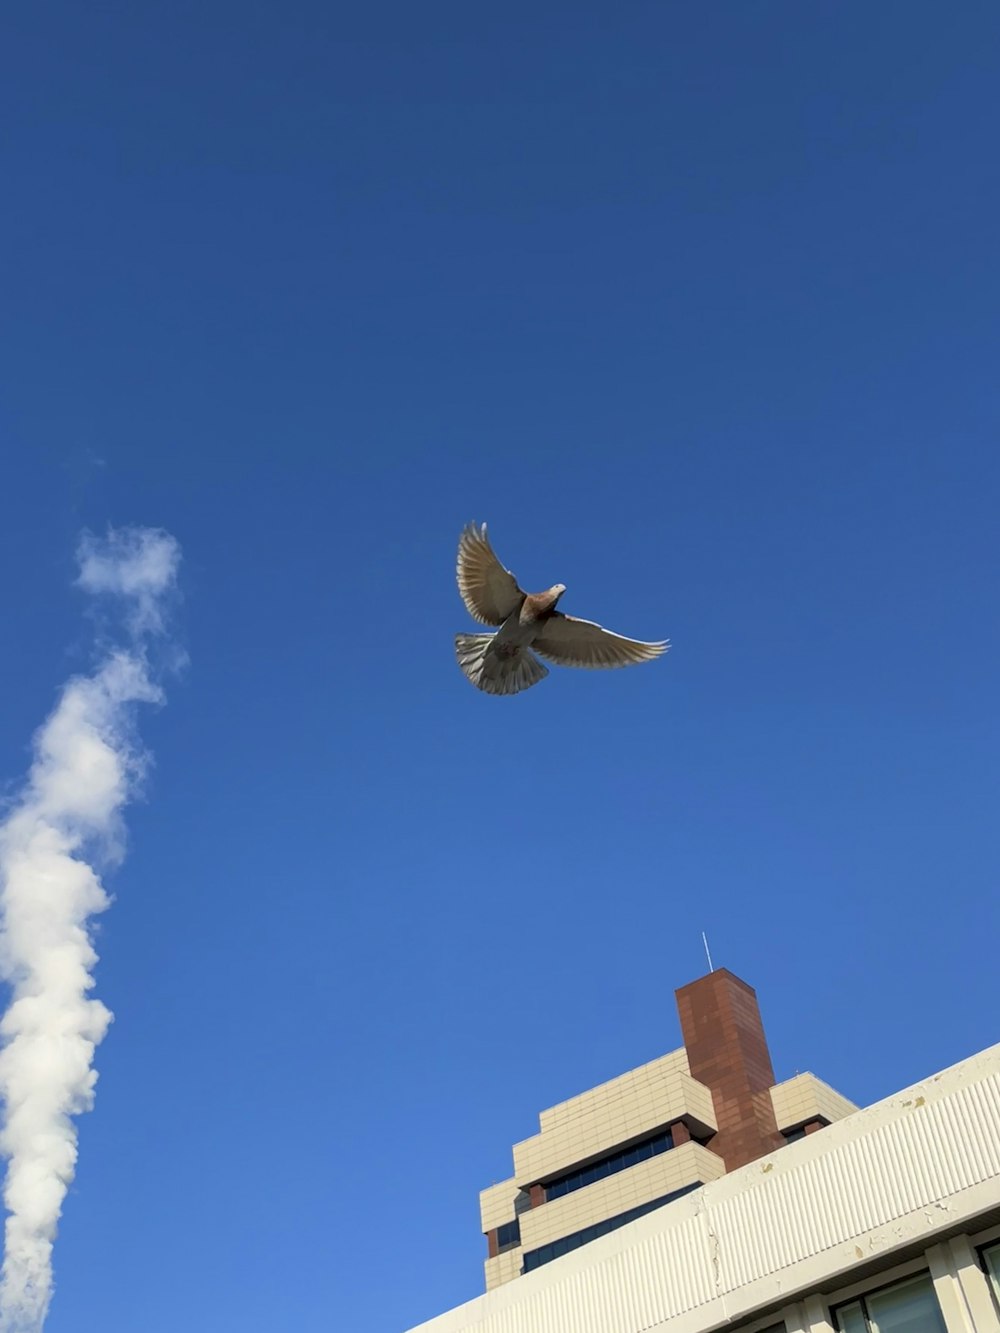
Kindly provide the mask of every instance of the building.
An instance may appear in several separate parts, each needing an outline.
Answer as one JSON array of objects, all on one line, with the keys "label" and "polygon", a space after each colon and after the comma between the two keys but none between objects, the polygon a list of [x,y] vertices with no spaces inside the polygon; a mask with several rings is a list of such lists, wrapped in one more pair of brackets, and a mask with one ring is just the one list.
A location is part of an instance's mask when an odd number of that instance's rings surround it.
[{"label": "building", "polygon": [[857,1107],[808,1073],[777,1086],[754,989],[722,968],[678,990],[676,996],[684,1045],[678,1050],[541,1113],[539,1134],[513,1146],[514,1176],[482,1192],[479,1203],[489,1253],[485,1265],[487,1290],[512,1280],[731,1171],[855,1111]]},{"label": "building", "polygon": [[885,1100],[861,1110],[808,1073],[776,1085],[753,989],[721,969],[676,992],[684,1047],[540,1114],[540,1133],[514,1146],[514,1175],[480,1195],[487,1244],[487,1294],[419,1327],[419,1333],[615,1333],[706,1333],[735,1326],[743,1333],[1000,1333],[1000,1045]]}]

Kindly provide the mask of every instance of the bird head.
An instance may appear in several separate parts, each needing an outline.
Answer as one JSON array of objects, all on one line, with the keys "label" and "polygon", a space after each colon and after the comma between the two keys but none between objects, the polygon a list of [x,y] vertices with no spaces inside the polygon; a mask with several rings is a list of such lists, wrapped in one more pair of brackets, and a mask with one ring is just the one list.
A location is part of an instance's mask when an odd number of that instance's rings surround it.
[{"label": "bird head", "polygon": [[552,586],[547,592],[552,599],[552,606],[554,606],[566,591],[566,585],[560,583]]}]

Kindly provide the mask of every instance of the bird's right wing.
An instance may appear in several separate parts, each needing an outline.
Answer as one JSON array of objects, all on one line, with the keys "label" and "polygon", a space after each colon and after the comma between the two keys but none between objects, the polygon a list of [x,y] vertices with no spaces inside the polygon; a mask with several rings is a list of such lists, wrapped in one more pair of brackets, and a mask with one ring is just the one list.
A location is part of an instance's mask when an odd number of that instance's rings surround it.
[{"label": "bird's right wing", "polygon": [[488,542],[486,524],[479,528],[471,522],[462,532],[459,543],[457,565],[457,580],[460,593],[470,614],[481,623],[501,625],[520,604],[524,596],[513,574],[502,566]]},{"label": "bird's right wing", "polygon": [[531,645],[536,652],[559,665],[586,668],[615,668],[648,661],[666,652],[669,646],[667,642],[648,643],[629,639],[606,630],[596,623],[554,612],[544,623]]}]

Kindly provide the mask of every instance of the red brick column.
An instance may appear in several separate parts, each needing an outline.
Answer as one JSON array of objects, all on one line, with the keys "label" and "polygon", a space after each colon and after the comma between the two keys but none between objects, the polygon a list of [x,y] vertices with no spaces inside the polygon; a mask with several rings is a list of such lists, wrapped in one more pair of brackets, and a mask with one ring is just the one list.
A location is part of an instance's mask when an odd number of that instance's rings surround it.
[{"label": "red brick column", "polygon": [[774,1083],[773,1070],[754,990],[726,969],[719,969],[683,987],[675,993],[691,1076],[711,1089],[719,1129],[708,1146],[724,1159],[727,1170],[732,1170],[783,1146],[784,1140],[777,1128],[769,1090]]},{"label": "red brick column", "polygon": [[691,1135],[687,1125],[684,1121],[679,1121],[672,1123],[669,1127],[674,1147],[691,1141]]}]

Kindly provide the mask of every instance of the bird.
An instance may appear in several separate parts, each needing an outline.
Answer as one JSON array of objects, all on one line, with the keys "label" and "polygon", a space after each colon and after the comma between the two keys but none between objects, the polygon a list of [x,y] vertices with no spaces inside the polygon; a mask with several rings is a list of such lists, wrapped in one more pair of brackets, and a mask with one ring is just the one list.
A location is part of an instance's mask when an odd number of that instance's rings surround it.
[{"label": "bird", "polygon": [[459,633],[454,637],[458,664],[469,681],[481,691],[499,696],[513,695],[536,685],[550,673],[538,656],[561,666],[585,668],[615,668],[649,661],[668,651],[669,641],[647,643],[617,635],[593,622],[569,616],[555,609],[567,588],[560,582],[539,593],[525,594],[513,573],[499,562],[487,536],[487,524],[468,523],[460,535],[456,570],[459,592],[471,616],[480,623],[499,627],[496,633]]}]

